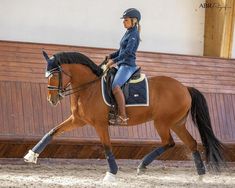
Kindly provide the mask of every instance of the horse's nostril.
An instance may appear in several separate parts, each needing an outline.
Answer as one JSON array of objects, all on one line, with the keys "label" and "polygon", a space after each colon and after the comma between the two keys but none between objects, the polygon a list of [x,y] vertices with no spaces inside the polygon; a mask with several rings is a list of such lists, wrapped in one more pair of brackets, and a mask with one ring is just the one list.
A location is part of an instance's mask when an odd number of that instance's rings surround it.
[{"label": "horse's nostril", "polygon": [[49,95],[47,98],[48,101],[51,105],[56,106],[58,104],[59,100],[60,99],[58,95],[54,96],[55,95]]}]

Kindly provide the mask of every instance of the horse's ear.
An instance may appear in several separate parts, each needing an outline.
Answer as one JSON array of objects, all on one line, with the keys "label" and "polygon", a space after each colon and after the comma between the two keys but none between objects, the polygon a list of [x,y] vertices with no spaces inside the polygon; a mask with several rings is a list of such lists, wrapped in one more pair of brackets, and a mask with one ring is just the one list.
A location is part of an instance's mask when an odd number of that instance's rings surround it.
[{"label": "horse's ear", "polygon": [[48,62],[50,58],[49,57],[47,53],[43,50],[42,51],[43,55],[47,62]]}]

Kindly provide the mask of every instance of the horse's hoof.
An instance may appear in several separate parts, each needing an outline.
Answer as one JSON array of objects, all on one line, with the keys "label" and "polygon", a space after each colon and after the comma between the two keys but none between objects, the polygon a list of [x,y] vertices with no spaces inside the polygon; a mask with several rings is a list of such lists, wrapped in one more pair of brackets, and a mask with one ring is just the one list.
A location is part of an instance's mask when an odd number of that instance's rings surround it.
[{"label": "horse's hoof", "polygon": [[24,156],[24,161],[28,163],[35,163],[36,164],[37,163],[37,159],[39,155],[39,154],[36,153],[31,150],[27,151],[29,152]]},{"label": "horse's hoof", "polygon": [[197,169],[197,172],[199,176],[205,175],[206,171],[205,173],[205,167],[199,169]]},{"label": "horse's hoof", "polygon": [[142,161],[139,166],[137,168],[137,175],[140,175],[145,173],[147,169],[146,167],[143,163]]},{"label": "horse's hoof", "polygon": [[137,170],[137,175],[141,175],[145,173],[147,169],[146,167],[138,167]]},{"label": "horse's hoof", "polygon": [[109,172],[106,172],[106,174],[103,180],[103,182],[108,183],[112,183],[116,182],[116,178],[115,175]]}]

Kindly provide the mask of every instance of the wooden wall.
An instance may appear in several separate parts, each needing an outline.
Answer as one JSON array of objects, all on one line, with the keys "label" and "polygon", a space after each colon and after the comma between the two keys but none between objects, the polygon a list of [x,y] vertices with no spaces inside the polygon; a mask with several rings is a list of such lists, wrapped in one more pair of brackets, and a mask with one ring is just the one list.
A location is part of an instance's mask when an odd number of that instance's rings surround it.
[{"label": "wooden wall", "polygon": [[[55,107],[51,107],[46,100],[47,88],[46,89],[47,80],[44,76],[45,64],[41,52],[44,48],[50,55],[60,51],[77,51],[83,53],[89,57],[97,64],[101,63],[105,56],[114,50],[108,49],[104,49],[59,45],[26,43],[18,42],[0,41],[0,157],[22,157],[26,152],[30,148],[48,131],[64,120],[70,115],[69,98],[64,99],[62,104]],[[166,75],[177,79],[186,85],[196,87],[204,93],[208,102],[214,131],[217,136],[231,148],[234,148],[235,140],[235,59],[230,59],[212,58],[169,54],[142,52],[138,52],[137,64],[142,67],[142,71],[149,76]],[[110,133],[114,147],[114,152],[117,158],[140,158],[154,147],[159,144],[159,138],[151,122],[148,122],[139,126],[131,127],[110,127]],[[42,157],[79,158],[99,158],[104,156],[96,134],[93,128],[89,125],[82,128],[77,129],[58,138],[43,152]],[[178,145],[162,157],[162,159],[174,159],[181,160],[190,158],[187,148],[183,147],[181,142],[178,138],[174,136]],[[187,124],[187,127],[194,137],[200,142],[197,130],[193,126],[190,119]]]}]

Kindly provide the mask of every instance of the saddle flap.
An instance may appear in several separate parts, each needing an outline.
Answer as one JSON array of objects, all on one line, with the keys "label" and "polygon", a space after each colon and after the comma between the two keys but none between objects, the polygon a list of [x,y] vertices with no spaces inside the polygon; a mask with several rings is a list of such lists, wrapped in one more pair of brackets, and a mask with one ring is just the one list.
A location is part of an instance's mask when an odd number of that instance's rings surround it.
[{"label": "saddle flap", "polygon": [[[137,83],[126,83],[122,88],[125,98],[126,102],[126,106],[149,106],[149,94],[148,81],[145,75],[143,74],[141,74],[141,78],[137,80],[132,81]],[[111,85],[107,87],[107,82],[106,82],[104,77],[102,77],[101,85],[102,89],[102,94],[105,104],[107,104],[109,106],[115,106],[115,100],[113,94],[112,96]],[[110,88],[110,90],[107,89]]]}]

